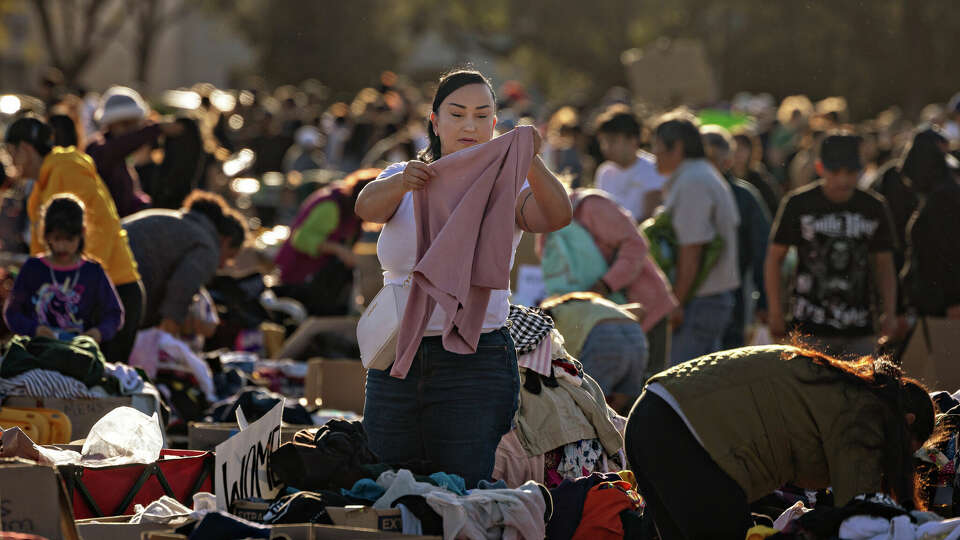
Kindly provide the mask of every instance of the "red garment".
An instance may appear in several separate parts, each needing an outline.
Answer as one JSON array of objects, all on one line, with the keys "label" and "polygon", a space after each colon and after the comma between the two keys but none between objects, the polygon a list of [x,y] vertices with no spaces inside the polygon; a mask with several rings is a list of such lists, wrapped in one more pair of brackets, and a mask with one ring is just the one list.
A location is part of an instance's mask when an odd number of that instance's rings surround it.
[{"label": "red garment", "polygon": [[438,174],[425,189],[413,192],[414,212],[417,229],[417,258],[409,297],[397,337],[397,356],[390,375],[404,379],[436,305],[446,313],[442,341],[446,351],[470,355],[476,352],[491,291],[508,289],[515,228],[515,204],[533,158],[533,127],[521,126],[489,142],[452,153],[429,166]]},{"label": "red garment", "polygon": [[641,498],[628,482],[623,481],[605,482],[598,484],[589,491],[584,505],[580,523],[571,540],[584,540],[623,539],[624,533],[620,513],[626,510],[637,510],[641,505]]}]

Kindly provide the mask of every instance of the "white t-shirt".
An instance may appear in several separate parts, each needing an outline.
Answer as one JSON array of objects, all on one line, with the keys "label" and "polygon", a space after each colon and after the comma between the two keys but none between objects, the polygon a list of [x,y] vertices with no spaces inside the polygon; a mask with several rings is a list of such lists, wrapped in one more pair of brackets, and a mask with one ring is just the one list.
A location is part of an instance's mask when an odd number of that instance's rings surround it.
[{"label": "white t-shirt", "polygon": [[[416,229],[412,192],[406,192],[392,218],[385,224],[378,238],[377,253],[384,274],[384,284],[402,284],[412,272],[416,262]],[[504,326],[508,318],[510,290],[492,290],[483,325],[483,332],[493,331]],[[427,326],[426,333],[436,335],[444,330],[444,314],[443,309],[437,306]],[[398,162],[387,167],[377,178],[385,178],[403,171],[407,162]],[[522,231],[514,222],[513,248],[511,252],[510,268],[513,267],[516,250],[522,236]],[[525,182],[521,190],[526,188],[530,185]]]},{"label": "white t-shirt", "polygon": [[643,218],[644,206],[644,198],[650,190],[661,190],[667,179],[657,172],[654,159],[651,155],[644,152],[638,152],[636,161],[629,167],[625,169],[610,161],[603,162],[597,169],[595,177],[595,187],[611,194],[611,198],[617,202],[626,209],[638,220]]}]

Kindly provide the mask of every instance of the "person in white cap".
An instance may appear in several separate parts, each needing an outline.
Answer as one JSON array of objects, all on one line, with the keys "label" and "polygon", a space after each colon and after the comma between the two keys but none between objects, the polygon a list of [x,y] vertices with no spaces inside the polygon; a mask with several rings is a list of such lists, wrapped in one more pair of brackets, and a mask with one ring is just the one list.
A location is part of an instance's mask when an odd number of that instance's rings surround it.
[{"label": "person in white cap", "polygon": [[160,135],[178,136],[183,128],[174,122],[143,125],[149,113],[149,107],[135,90],[120,85],[110,88],[103,96],[94,117],[102,130],[86,148],[86,153],[92,157],[99,173],[107,186],[115,202],[120,218],[149,207],[150,199],[140,188],[137,173],[127,162],[127,157],[142,147],[155,143]]},{"label": "person in white cap", "polygon": [[325,144],[324,137],[318,128],[307,124],[297,129],[294,135],[295,144],[286,153],[283,164],[285,172],[296,171],[301,172],[321,168],[325,160],[321,147]]}]

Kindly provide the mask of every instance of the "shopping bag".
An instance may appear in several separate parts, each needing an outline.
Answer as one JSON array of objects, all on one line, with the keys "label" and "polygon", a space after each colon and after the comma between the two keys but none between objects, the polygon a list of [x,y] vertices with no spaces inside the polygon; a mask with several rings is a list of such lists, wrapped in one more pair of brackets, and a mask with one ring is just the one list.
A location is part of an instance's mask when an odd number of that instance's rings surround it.
[{"label": "shopping bag", "polygon": [[93,468],[75,465],[59,466],[67,488],[68,495],[73,503],[75,519],[134,514],[134,504],[147,505],[165,495],[172,497],[189,507],[192,506],[192,496],[200,491],[212,492],[214,453],[186,450],[162,450],[160,460],[150,464],[135,464]]}]

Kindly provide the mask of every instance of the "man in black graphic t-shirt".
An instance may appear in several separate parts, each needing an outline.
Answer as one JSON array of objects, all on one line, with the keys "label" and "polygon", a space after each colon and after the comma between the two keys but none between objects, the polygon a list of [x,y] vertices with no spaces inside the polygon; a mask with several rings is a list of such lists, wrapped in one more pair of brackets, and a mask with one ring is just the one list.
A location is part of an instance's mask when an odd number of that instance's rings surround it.
[{"label": "man in black graphic t-shirt", "polygon": [[[880,195],[856,188],[861,169],[859,154],[859,137],[843,133],[829,135],[823,142],[817,168],[823,179],[793,192],[781,204],[772,231],[765,269],[771,334],[781,338],[787,331],[781,298],[782,282],[782,263],[790,246],[797,249],[797,268],[790,308],[791,327],[837,354],[863,355],[875,352],[877,322],[885,336],[891,334],[895,329],[896,277],[893,261],[894,235],[888,205]],[[883,311],[878,320],[873,305],[874,292],[881,298]]]}]

